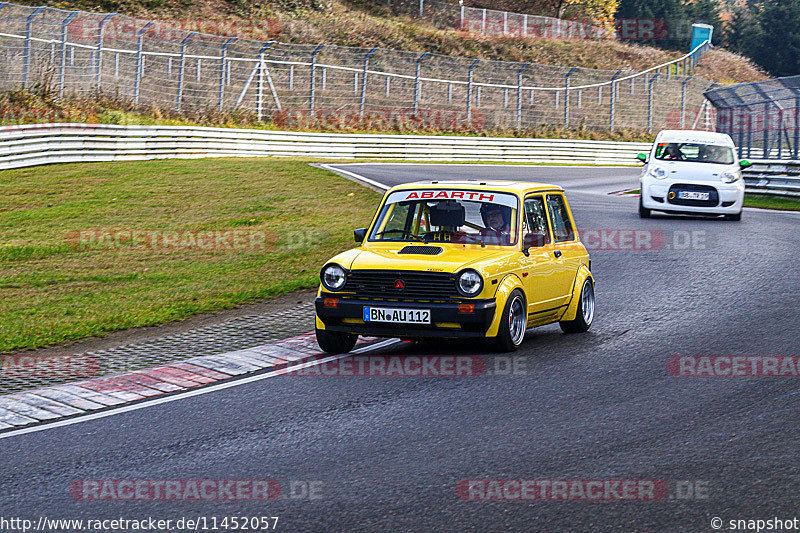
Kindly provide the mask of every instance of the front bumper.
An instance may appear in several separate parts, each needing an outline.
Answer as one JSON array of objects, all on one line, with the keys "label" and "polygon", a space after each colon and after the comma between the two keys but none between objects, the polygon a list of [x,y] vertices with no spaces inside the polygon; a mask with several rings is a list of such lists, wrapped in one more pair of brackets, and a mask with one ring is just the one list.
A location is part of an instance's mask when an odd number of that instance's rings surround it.
[{"label": "front bumper", "polygon": [[[326,330],[352,333],[380,337],[392,337],[411,338],[434,337],[469,338],[484,337],[494,318],[496,307],[496,299],[486,299],[443,303],[423,302],[349,299],[335,294],[323,293],[315,299],[316,316],[324,323]],[[363,321],[363,310],[364,306],[377,307],[431,309],[431,325],[397,324]],[[474,313],[460,313],[458,310],[459,303],[474,304]],[[337,307],[324,307],[324,298],[334,298],[338,300]]]},{"label": "front bumper", "polygon": [[[685,179],[680,178],[659,180],[648,176],[641,180],[641,196],[643,208],[671,213],[726,214],[736,214],[742,210],[745,187],[743,179],[731,184],[726,184],[719,181],[705,181]],[[703,187],[713,189],[716,193],[717,200],[714,205],[689,205],[679,203],[669,198],[670,191],[681,189],[684,184],[686,190],[691,190],[695,187]]]}]

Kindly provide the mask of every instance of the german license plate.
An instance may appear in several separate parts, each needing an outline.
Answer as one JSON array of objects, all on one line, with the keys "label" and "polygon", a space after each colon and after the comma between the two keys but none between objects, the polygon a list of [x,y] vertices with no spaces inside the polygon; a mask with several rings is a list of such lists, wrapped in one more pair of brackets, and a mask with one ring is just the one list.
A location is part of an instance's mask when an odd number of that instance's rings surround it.
[{"label": "german license plate", "polygon": [[407,324],[430,324],[430,309],[387,308],[378,307],[363,307],[363,317],[365,322],[377,322]]},{"label": "german license plate", "polygon": [[686,191],[678,191],[678,199],[708,201],[710,198],[710,192]]}]

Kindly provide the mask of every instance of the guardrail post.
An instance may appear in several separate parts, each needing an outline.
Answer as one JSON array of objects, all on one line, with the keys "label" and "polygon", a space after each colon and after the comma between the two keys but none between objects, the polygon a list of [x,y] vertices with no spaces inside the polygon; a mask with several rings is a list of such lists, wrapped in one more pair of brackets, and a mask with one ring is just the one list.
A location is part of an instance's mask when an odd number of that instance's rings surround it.
[{"label": "guardrail post", "polygon": [[317,54],[320,52],[325,45],[320,43],[311,54],[310,76],[309,91],[309,111],[311,116],[314,112],[315,106],[315,81],[316,59]]},{"label": "guardrail post", "polygon": [[471,65],[468,70],[467,95],[466,108],[466,112],[468,127],[471,123],[472,113],[471,103],[472,97],[473,71],[480,61],[480,59],[476,59]]},{"label": "guardrail post", "polygon": [[29,75],[30,59],[31,33],[31,29],[34,18],[43,11],[44,7],[37,7],[32,14],[27,17],[26,22],[26,30],[24,48],[23,82],[23,87],[27,87]]},{"label": "guardrail post", "polygon": [[223,111],[224,92],[227,48],[239,38],[235,37],[232,37],[225,42],[221,48],[220,63],[220,67],[218,97],[218,106],[220,111]]},{"label": "guardrail post", "polygon": [[681,99],[680,110],[681,114],[680,123],[680,128],[683,129],[685,128],[685,116],[686,94],[686,86],[695,76],[690,76],[683,81],[681,85]]},{"label": "guardrail post", "polygon": [[177,96],[176,107],[177,113],[181,111],[185,65],[185,50],[188,43],[199,32],[193,31],[181,41],[181,54],[179,68]]},{"label": "guardrail post", "polygon": [[521,129],[522,123],[522,78],[524,70],[528,67],[530,63],[526,62],[522,66],[518,71],[517,76],[517,107],[516,111],[517,125],[517,129]]},{"label": "guardrail post", "polygon": [[[65,78],[66,56],[66,49],[67,27],[70,22],[79,14],[79,11],[73,11],[62,21],[61,28],[61,48],[60,52],[59,75],[58,93],[60,97],[63,96]],[[2,5],[0,9],[6,6]]]},{"label": "guardrail post", "polygon": [[143,42],[143,35],[156,21],[147,22],[144,27],[139,30],[136,35],[137,39],[137,48],[136,61],[134,85],[134,106],[138,106],[139,98],[140,81],[142,74],[143,58],[142,54]]},{"label": "guardrail post", "polygon": [[567,127],[569,126],[569,81],[570,77],[578,67],[572,67],[569,72],[565,75],[564,102],[564,126]]},{"label": "guardrail post", "polygon": [[425,57],[429,55],[429,52],[423,52],[416,61],[415,78],[414,94],[413,109],[413,114],[416,115],[418,111],[421,90],[420,79],[421,62],[423,61]]},{"label": "guardrail post", "polygon": [[102,55],[103,51],[104,29],[106,23],[110,21],[117,13],[116,12],[106,15],[99,24],[97,48],[97,53],[96,90],[99,94],[101,90]]},{"label": "guardrail post", "polygon": [[654,83],[657,79],[660,73],[656,73],[650,80],[648,84],[648,132],[652,134],[653,114],[653,87]]},{"label": "guardrail post", "polygon": [[365,111],[365,102],[367,82],[368,66],[369,60],[371,56],[379,48],[374,47],[366,54],[363,63],[362,79],[360,100],[359,111],[359,115],[362,119]]},{"label": "guardrail post", "polygon": [[610,131],[613,132],[615,125],[615,114],[616,92],[616,84],[614,80],[620,75],[622,71],[618,70],[611,78],[610,91],[610,110],[609,123]]}]

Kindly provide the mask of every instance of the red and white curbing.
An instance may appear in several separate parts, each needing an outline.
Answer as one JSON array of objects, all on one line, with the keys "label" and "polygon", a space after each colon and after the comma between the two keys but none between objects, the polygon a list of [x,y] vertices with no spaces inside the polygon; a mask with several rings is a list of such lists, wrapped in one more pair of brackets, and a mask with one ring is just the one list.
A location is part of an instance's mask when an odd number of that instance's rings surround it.
[{"label": "red and white curbing", "polygon": [[[133,371],[8,395],[0,397],[0,431],[13,429],[97,410],[186,390],[233,378],[241,375],[266,369],[278,370],[284,366],[322,357],[313,332],[257,347],[214,355],[196,357],[182,361],[147,369]],[[361,344],[373,339],[360,339]]]}]

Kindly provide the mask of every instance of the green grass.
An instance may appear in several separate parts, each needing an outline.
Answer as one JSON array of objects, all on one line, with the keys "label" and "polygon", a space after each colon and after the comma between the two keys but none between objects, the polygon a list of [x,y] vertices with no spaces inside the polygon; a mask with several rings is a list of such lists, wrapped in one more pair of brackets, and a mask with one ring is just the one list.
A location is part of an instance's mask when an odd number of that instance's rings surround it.
[{"label": "green grass", "polygon": [[752,194],[745,194],[744,207],[750,207],[766,209],[800,211],[800,198],[795,198],[779,196]]},{"label": "green grass", "polygon": [[[185,318],[193,314],[233,307],[242,303],[316,285],[320,265],[332,255],[352,245],[352,228],[368,225],[380,195],[300,160],[230,159],[205,159],[45,166],[0,172],[0,353],[54,344],[131,327],[153,325]],[[195,232],[239,230],[244,240],[233,250],[211,250],[191,246],[190,238],[202,236]],[[151,232],[174,232],[175,244],[150,246],[148,233],[140,234],[138,247],[120,229]],[[111,235],[120,237],[118,245],[110,245],[100,237]]]}]

